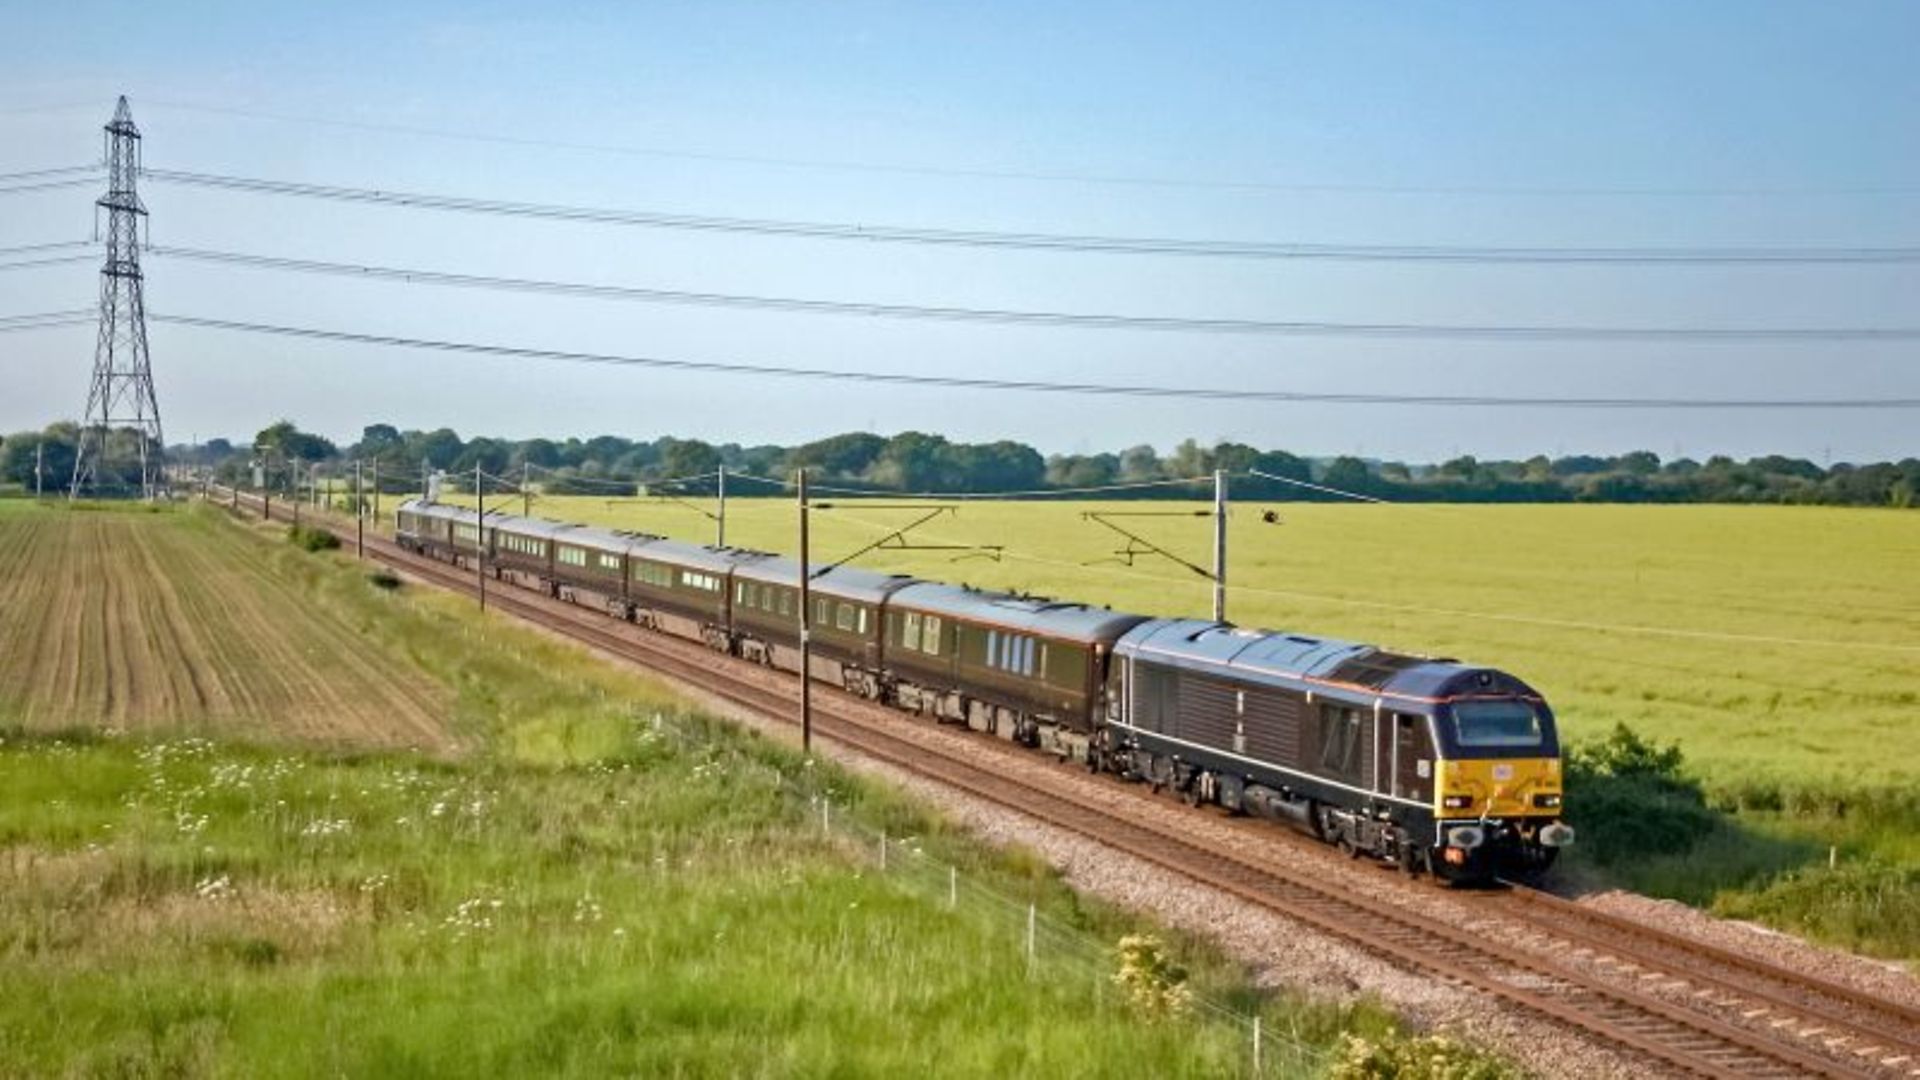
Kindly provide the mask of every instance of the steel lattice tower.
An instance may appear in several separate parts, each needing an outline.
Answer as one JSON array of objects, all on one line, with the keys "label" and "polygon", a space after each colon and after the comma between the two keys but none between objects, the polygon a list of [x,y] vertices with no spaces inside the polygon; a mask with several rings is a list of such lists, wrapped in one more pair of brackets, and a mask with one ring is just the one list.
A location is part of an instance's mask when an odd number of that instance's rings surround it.
[{"label": "steel lattice tower", "polygon": [[140,496],[150,499],[164,492],[164,440],[150,366],[141,269],[139,259],[141,221],[148,215],[137,193],[141,139],[125,96],[119,97],[113,119],[105,126],[109,187],[95,205],[107,212],[106,260],[102,268],[97,346],[90,389],[69,497],[122,491],[130,485],[132,458],[138,456]]}]

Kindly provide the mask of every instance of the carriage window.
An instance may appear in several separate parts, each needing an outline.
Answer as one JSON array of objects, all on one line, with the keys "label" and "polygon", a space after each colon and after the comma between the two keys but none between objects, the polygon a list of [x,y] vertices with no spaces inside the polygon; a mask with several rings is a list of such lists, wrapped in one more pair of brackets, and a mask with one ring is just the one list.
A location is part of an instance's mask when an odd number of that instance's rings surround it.
[{"label": "carriage window", "polygon": [[1000,667],[1000,638],[997,631],[990,630],[987,635],[986,644],[986,665],[990,667]]},{"label": "carriage window", "polygon": [[840,630],[852,630],[854,626],[854,609],[850,604],[840,603],[837,607],[835,622],[836,628]]},{"label": "carriage window", "polygon": [[749,603],[749,596],[751,587],[749,583],[742,581],[737,583],[735,600],[737,604],[745,605]]},{"label": "carriage window", "polygon": [[866,608],[862,607],[857,610],[858,632],[863,635],[867,633],[868,625],[868,613]]},{"label": "carriage window", "polygon": [[790,616],[792,612],[791,594],[783,590],[778,594],[779,606],[779,613],[784,616]]},{"label": "carriage window", "polygon": [[615,555],[603,553],[599,555],[599,565],[602,570],[618,571],[620,567],[620,561],[619,556]]},{"label": "carriage window", "polygon": [[936,616],[928,616],[925,620],[921,638],[921,650],[929,654],[938,655],[941,650],[941,626],[942,620]]},{"label": "carriage window", "polygon": [[829,602],[823,599],[815,599],[814,604],[814,623],[818,625],[828,625],[831,620],[831,606]]},{"label": "carriage window", "polygon": [[900,643],[904,648],[917,649],[921,647],[923,621],[920,613],[905,613],[902,619],[902,629]]}]

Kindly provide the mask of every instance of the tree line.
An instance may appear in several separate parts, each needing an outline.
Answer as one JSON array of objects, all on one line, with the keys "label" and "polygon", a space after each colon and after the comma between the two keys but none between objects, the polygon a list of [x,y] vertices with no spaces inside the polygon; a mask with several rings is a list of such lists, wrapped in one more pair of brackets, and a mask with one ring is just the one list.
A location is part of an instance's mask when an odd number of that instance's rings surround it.
[{"label": "tree line", "polygon": [[[723,466],[732,473],[784,479],[803,466],[819,484],[879,492],[994,493],[1093,488],[1207,477],[1216,469],[1230,470],[1236,498],[1325,501],[1344,497],[1307,484],[1389,501],[1467,502],[1778,503],[1912,508],[1920,503],[1920,460],[1822,465],[1787,456],[1663,460],[1652,452],[1483,461],[1466,455],[1432,465],[1349,457],[1313,458],[1231,442],[1205,446],[1190,438],[1163,454],[1147,444],[1109,453],[1045,455],[1021,442],[964,443],[913,430],[889,436],[854,431],[794,446],[722,444],[667,436],[645,441],[607,434],[585,439],[461,437],[451,429],[406,430],[384,423],[366,426],[357,441],[343,446],[283,420],[263,429],[245,446],[223,439],[168,449],[171,463],[208,470],[227,482],[252,483],[257,468],[274,485],[285,484],[295,463],[341,476],[353,461],[381,461],[383,488],[416,489],[424,472],[445,472],[451,484],[470,484],[474,470],[515,481],[524,474],[546,493],[631,494],[666,481],[708,476]],[[70,477],[79,428],[66,422],[0,440],[0,480],[32,490],[37,452],[47,490],[61,490]],[[1101,492],[1107,498],[1193,498],[1208,492],[1203,482]],[[708,479],[684,484],[686,491],[712,490]]]}]

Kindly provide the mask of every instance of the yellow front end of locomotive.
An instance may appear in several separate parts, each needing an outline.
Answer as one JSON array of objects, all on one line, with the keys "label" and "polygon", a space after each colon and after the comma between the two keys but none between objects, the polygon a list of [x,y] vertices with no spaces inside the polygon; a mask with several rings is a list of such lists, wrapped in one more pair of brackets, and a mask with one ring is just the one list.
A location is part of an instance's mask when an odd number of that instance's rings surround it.
[{"label": "yellow front end of locomotive", "polygon": [[1559,758],[1521,758],[1517,759],[1453,759],[1442,762],[1440,783],[1435,785],[1435,814],[1440,819],[1482,818],[1505,819],[1528,817],[1558,818],[1562,810],[1562,787],[1561,764]]}]

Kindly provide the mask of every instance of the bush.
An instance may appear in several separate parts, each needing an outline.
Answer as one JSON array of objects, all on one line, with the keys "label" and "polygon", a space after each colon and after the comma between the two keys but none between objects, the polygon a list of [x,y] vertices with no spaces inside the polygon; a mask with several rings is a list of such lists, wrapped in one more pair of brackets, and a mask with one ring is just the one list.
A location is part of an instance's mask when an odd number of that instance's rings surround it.
[{"label": "bush", "polygon": [[1442,1036],[1410,1038],[1392,1038],[1376,1041],[1349,1034],[1343,1036],[1328,1074],[1331,1080],[1501,1080],[1518,1074],[1500,1061],[1455,1040]]},{"label": "bush", "polygon": [[390,591],[400,588],[402,582],[398,575],[388,568],[382,567],[371,571],[368,575],[368,581],[378,589]]},{"label": "bush", "polygon": [[1684,773],[1684,756],[1677,745],[1661,746],[1646,740],[1622,723],[1601,743],[1570,748],[1565,756],[1568,821],[1575,826],[1586,854],[1597,864],[1608,865],[1636,857],[1679,854],[1690,849],[1715,829],[1720,817],[1709,806],[1699,782]]},{"label": "bush", "polygon": [[312,552],[339,549],[340,543],[338,537],[328,530],[302,525],[294,525],[288,529],[288,538],[291,543],[305,551]]},{"label": "bush", "polygon": [[1119,968],[1111,979],[1126,992],[1127,998],[1134,1006],[1151,1015],[1168,1016],[1184,1014],[1191,1006],[1192,992],[1186,983],[1188,972],[1173,961],[1158,938],[1147,934],[1135,934],[1122,937],[1117,948]]},{"label": "bush", "polygon": [[1855,951],[1894,957],[1911,957],[1920,938],[1920,868],[1895,866],[1876,861],[1862,861],[1831,868],[1824,865],[1804,867],[1778,877],[1757,892],[1723,895],[1716,907],[1721,914],[1737,918],[1756,919],[1835,942]]}]

